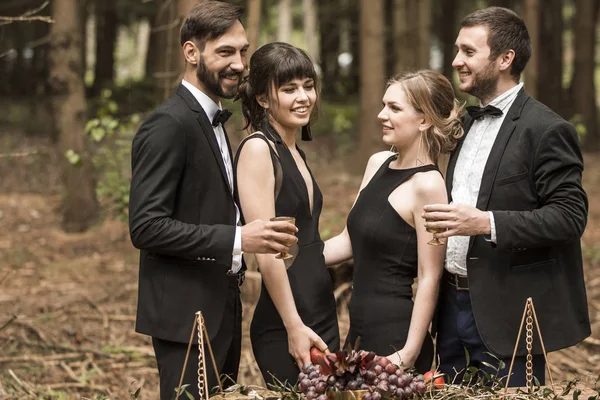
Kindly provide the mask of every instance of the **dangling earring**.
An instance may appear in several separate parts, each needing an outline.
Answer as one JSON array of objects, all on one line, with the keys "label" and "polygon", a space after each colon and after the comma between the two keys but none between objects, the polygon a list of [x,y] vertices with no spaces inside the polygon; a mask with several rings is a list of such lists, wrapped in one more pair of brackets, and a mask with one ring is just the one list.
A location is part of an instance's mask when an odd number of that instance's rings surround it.
[{"label": "dangling earring", "polygon": [[419,157],[419,156],[423,142],[423,133],[420,133],[420,137],[417,151],[416,160],[416,167],[424,165],[424,163]]}]

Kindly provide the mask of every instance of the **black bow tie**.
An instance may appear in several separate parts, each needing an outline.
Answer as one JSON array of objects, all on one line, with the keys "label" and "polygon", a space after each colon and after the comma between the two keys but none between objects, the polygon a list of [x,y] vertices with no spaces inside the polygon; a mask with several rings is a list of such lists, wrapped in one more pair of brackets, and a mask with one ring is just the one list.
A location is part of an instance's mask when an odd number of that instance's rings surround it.
[{"label": "black bow tie", "polygon": [[483,108],[475,106],[471,106],[467,107],[467,111],[472,118],[475,119],[483,118],[485,116],[499,116],[503,115],[503,111],[493,106],[489,105]]},{"label": "black bow tie", "polygon": [[224,124],[229,118],[232,114],[229,110],[225,109],[221,110],[217,110],[217,111],[214,116],[212,122],[212,126],[217,128],[218,124]]}]

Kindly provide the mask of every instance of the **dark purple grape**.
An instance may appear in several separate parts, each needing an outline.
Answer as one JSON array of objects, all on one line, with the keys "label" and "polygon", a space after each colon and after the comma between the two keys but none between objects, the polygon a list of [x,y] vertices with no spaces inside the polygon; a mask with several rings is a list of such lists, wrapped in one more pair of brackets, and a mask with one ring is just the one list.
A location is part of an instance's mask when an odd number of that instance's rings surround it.
[{"label": "dark purple grape", "polygon": [[312,400],[316,399],[317,396],[316,392],[312,391],[308,391],[305,395],[307,400]]},{"label": "dark purple grape", "polygon": [[381,382],[382,380],[387,381],[389,376],[386,372],[382,372],[382,373],[378,375],[378,378]]},{"label": "dark purple grape", "polygon": [[374,391],[371,396],[372,400],[381,400],[382,396],[380,392]]},{"label": "dark purple grape", "polygon": [[389,380],[388,383],[388,388],[390,393],[394,393],[396,391],[397,387],[397,385],[389,383]]},{"label": "dark purple grape", "polygon": [[403,399],[405,396],[405,392],[403,388],[397,388],[395,394],[395,396],[399,399]]},{"label": "dark purple grape", "polygon": [[378,365],[373,366],[372,371],[377,375],[381,374],[383,371],[383,367],[381,365],[377,364]]},{"label": "dark purple grape", "polygon": [[372,397],[372,393],[368,392],[363,395],[362,400],[373,400]]},{"label": "dark purple grape", "polygon": [[363,382],[360,386],[360,390],[367,390],[371,387],[368,384],[364,383]]},{"label": "dark purple grape", "polygon": [[387,392],[389,388],[388,382],[384,380],[380,380],[376,386],[377,389],[384,392]]},{"label": "dark purple grape", "polygon": [[411,398],[413,394],[413,390],[410,386],[406,386],[408,387],[404,388],[405,396],[405,398]]},{"label": "dark purple grape", "polygon": [[349,390],[357,390],[360,386],[360,384],[355,380],[351,380],[353,381],[348,382],[347,386]]},{"label": "dark purple grape", "polygon": [[327,388],[327,383],[324,381],[319,381],[315,386],[315,391],[319,394],[324,394]]},{"label": "dark purple grape", "polygon": [[364,378],[367,382],[373,382],[377,376],[377,375],[374,371],[370,370],[365,373]]},{"label": "dark purple grape", "polygon": [[335,388],[340,391],[343,391],[344,390],[344,386],[345,386],[342,382],[338,381],[335,384]]},{"label": "dark purple grape", "polygon": [[328,400],[328,399],[327,395],[323,394],[319,395],[316,399],[317,400]]},{"label": "dark purple grape", "polygon": [[402,368],[398,368],[395,373],[397,373],[395,374],[399,377],[405,374],[404,373],[404,372]]},{"label": "dark purple grape", "polygon": [[426,390],[426,385],[424,384],[425,383],[420,381],[416,383],[415,387],[417,392],[421,394],[424,394]]},{"label": "dark purple grape", "polygon": [[394,374],[390,374],[388,377],[388,383],[390,384],[397,385],[398,383],[398,376]]},{"label": "dark purple grape", "polygon": [[334,386],[336,382],[337,381],[335,376],[334,375],[330,375],[327,379],[327,384],[330,386]]},{"label": "dark purple grape", "polygon": [[299,382],[299,389],[302,393],[306,393],[311,385],[311,381],[307,378],[306,378]]},{"label": "dark purple grape", "polygon": [[316,394],[316,388],[313,386],[309,386],[308,390],[307,388],[307,393],[310,392],[315,392]]},{"label": "dark purple grape", "polygon": [[314,379],[319,378],[320,375],[319,372],[315,371],[312,371],[308,376],[310,380]]},{"label": "dark purple grape", "polygon": [[298,376],[298,380],[299,382],[306,378],[307,378],[307,374],[303,373],[305,372],[300,372]]}]

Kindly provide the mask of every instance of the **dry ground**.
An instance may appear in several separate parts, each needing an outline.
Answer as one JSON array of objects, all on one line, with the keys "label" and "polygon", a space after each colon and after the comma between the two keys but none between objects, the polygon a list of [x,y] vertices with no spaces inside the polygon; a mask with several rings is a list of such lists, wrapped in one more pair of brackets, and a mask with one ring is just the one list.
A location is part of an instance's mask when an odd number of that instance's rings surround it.
[{"label": "dry ground", "polygon": [[[65,234],[59,228],[59,210],[60,199],[57,173],[51,166],[56,158],[42,150],[36,156],[0,158],[0,399],[55,398],[126,399],[140,387],[139,399],[158,399],[157,390],[158,379],[149,338],[134,333],[137,280],[137,253],[129,243],[126,224],[109,219],[85,234]],[[593,336],[576,347],[552,354],[550,359],[555,380],[571,379],[576,376],[590,384],[600,372],[600,211],[600,157],[588,155],[586,159],[585,185],[590,201],[589,224],[583,239],[590,312],[593,323]],[[343,227],[346,213],[353,201],[361,177],[344,172],[347,168],[343,161],[330,162],[313,159],[313,168],[325,197],[325,208],[321,223],[323,235],[329,236]],[[256,277],[250,277],[243,290],[246,312],[245,346],[240,373],[240,383],[261,383],[260,377],[248,346],[247,325],[259,283]],[[43,143],[22,141],[16,147],[22,150],[32,146],[44,149]],[[345,308],[341,305],[342,331],[346,329]]]}]

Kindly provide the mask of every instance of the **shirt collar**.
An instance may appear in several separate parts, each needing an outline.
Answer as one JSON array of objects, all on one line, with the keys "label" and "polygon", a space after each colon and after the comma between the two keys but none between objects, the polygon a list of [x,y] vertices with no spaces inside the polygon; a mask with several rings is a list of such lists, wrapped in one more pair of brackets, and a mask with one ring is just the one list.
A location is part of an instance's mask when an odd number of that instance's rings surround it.
[{"label": "shirt collar", "polygon": [[183,79],[182,83],[192,94],[199,103],[205,112],[210,121],[212,121],[217,111],[221,109],[221,103],[217,104],[209,97],[195,86]]},{"label": "shirt collar", "polygon": [[[518,93],[523,86],[521,81],[519,84],[512,88],[506,91],[498,96],[489,103],[489,105],[493,106],[505,112],[507,107],[508,107],[512,104]],[[480,105],[481,107],[481,102]]]}]

